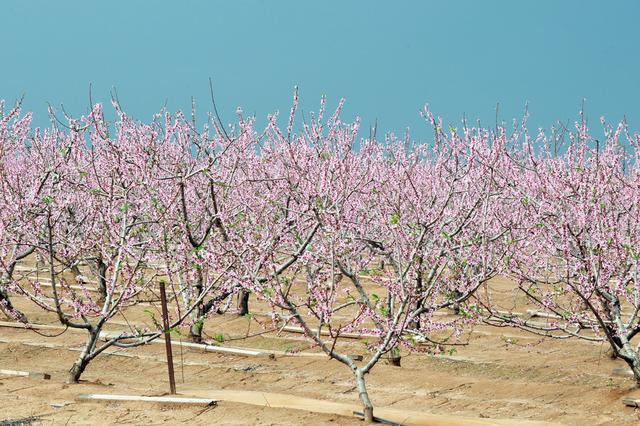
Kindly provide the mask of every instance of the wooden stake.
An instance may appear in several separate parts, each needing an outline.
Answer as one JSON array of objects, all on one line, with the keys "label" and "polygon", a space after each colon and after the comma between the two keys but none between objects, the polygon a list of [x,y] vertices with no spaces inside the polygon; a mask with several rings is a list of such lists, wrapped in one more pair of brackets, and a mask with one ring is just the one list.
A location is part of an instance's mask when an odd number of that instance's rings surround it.
[{"label": "wooden stake", "polygon": [[169,378],[170,388],[170,394],[175,395],[176,393],[176,389],[174,372],[172,350],[171,340],[169,326],[168,314],[166,297],[165,286],[165,282],[160,282],[160,290],[162,310],[163,324],[164,331],[165,337],[165,344],[167,360]]}]

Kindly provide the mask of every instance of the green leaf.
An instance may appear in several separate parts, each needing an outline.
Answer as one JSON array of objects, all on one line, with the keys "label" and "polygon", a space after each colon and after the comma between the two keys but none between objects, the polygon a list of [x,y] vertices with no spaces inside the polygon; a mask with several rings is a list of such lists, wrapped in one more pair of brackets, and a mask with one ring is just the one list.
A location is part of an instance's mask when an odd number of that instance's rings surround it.
[{"label": "green leaf", "polygon": [[183,336],[178,327],[174,327],[167,330],[170,332],[168,333],[177,337],[181,337]]},{"label": "green leaf", "polygon": [[156,328],[162,328],[157,320],[155,316],[155,313],[148,309],[145,309],[143,312],[150,318]]}]

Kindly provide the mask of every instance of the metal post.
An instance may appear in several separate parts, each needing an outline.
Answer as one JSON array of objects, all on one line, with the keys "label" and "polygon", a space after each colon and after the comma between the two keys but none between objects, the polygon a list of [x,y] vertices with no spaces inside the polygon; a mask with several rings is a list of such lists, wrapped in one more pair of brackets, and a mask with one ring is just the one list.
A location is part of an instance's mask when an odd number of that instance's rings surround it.
[{"label": "metal post", "polygon": [[165,288],[165,283],[160,281],[160,291],[162,310],[163,324],[165,339],[166,352],[168,368],[170,388],[170,394],[176,394],[176,389],[174,371],[172,351],[171,341],[168,316],[167,304]]}]

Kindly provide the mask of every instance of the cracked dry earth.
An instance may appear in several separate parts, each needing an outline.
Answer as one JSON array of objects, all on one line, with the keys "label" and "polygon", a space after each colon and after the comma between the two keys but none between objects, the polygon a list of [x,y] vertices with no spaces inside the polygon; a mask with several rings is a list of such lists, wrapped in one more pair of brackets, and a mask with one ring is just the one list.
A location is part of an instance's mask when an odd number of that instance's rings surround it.
[{"label": "cracked dry earth", "polygon": [[[380,362],[367,377],[368,390],[375,406],[437,414],[489,419],[510,419],[515,426],[522,420],[538,420],[569,425],[588,424],[640,425],[640,410],[624,406],[620,400],[626,395],[640,396],[631,377],[613,376],[613,368],[625,367],[621,361],[609,359],[605,345],[574,340],[560,341],[540,338],[519,330],[478,325],[463,339],[468,345],[458,347],[453,356],[403,353],[401,369]],[[51,373],[51,381],[22,377],[0,376],[0,421],[35,416],[34,424],[130,424],[161,425],[182,423],[195,424],[314,424],[346,425],[359,423],[354,417],[220,401],[216,407],[180,407],[141,403],[79,402],[75,397],[82,393],[112,393],[160,396],[168,390],[164,345],[156,344],[99,356],[89,366],[80,384],[65,385],[66,373],[78,354],[70,349],[81,347],[84,334],[69,330],[56,337],[45,337],[29,330],[0,327],[0,368]],[[323,357],[245,357],[174,346],[174,355],[178,393],[205,393],[209,390],[245,390],[281,393],[357,405],[357,393],[350,373],[343,365]],[[259,320],[267,330],[272,324],[257,315],[252,322],[232,314],[211,317],[204,328],[208,336],[224,334],[224,346],[316,352],[299,334],[273,332],[242,338],[262,331]],[[127,322],[142,325],[151,323],[142,306],[126,310],[126,318],[118,317],[109,325],[108,330],[123,330]],[[36,324],[57,324],[53,316],[37,310],[23,299],[15,296],[14,301]],[[364,353],[364,343],[356,339],[346,339],[337,345],[347,353]],[[56,335],[63,330],[40,330],[41,334]],[[252,306],[256,311],[267,308],[254,301]],[[498,291],[505,283],[497,282],[495,286]]]}]

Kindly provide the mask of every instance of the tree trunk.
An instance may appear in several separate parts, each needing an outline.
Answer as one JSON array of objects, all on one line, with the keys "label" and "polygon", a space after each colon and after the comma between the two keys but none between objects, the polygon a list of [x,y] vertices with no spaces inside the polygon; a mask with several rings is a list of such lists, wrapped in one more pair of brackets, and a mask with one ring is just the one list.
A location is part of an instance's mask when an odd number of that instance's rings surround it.
[{"label": "tree trunk", "polygon": [[611,348],[611,352],[609,353],[609,357],[614,360],[618,358],[619,356],[618,352],[615,348]]},{"label": "tree trunk", "polygon": [[244,290],[240,293],[238,305],[238,315],[242,315],[240,316],[247,315],[249,312],[249,305],[248,307],[250,291]]},{"label": "tree trunk", "polygon": [[74,363],[69,372],[67,383],[78,383],[81,376],[85,370],[91,359],[90,354],[94,349],[97,342],[100,331],[96,329],[93,329],[89,332],[89,336],[84,348],[77,359]]},{"label": "tree trunk", "polygon": [[[387,362],[393,366],[400,367],[401,361],[400,351],[397,346],[393,346],[388,353]],[[390,295],[388,299],[387,307],[389,313],[393,313],[395,310],[395,302],[394,297]],[[421,288],[421,284],[419,280],[418,284]],[[419,328],[419,323],[418,326]]]},{"label": "tree trunk", "polygon": [[88,363],[86,360],[79,358],[73,365],[69,371],[67,383],[78,383],[80,378],[86,367]]},{"label": "tree trunk", "polygon": [[387,360],[390,365],[397,367],[401,367],[401,356],[400,351],[397,346],[395,346],[389,351],[388,358]]},{"label": "tree trunk", "polygon": [[[196,311],[197,315],[194,323],[190,328],[190,337],[193,343],[202,343],[202,336],[204,325],[204,321],[205,317],[212,309],[217,303],[222,301],[231,295],[228,291],[211,299],[206,303],[202,303],[197,307]],[[224,313],[218,309],[217,311],[218,315]]]},{"label": "tree trunk", "polygon": [[37,269],[41,266],[46,266],[43,255],[39,252],[36,252],[36,261],[35,265]]},{"label": "tree trunk", "polygon": [[[619,355],[620,349],[617,348],[622,348],[624,344],[623,343],[621,338],[617,336],[612,336],[612,341],[613,339],[614,344],[610,345],[610,347],[611,351],[610,356],[611,359],[615,359],[619,358]],[[631,350],[633,349],[628,349]]]},{"label": "tree trunk", "polygon": [[77,264],[73,264],[70,269],[71,269],[73,275],[76,277],[80,275],[82,275],[82,273]]},{"label": "tree trunk", "polygon": [[[461,309],[461,307],[460,302],[455,302],[452,307],[453,311],[455,315],[460,315]],[[459,299],[463,294],[463,293],[456,289],[454,290],[453,291],[453,295],[454,299]]]},{"label": "tree trunk", "polygon": [[97,259],[98,281],[98,287],[100,294],[100,302],[106,301],[107,293],[107,286],[106,282],[107,266],[101,258]]},{"label": "tree trunk", "polygon": [[359,394],[359,398],[363,406],[363,410],[364,420],[367,423],[374,423],[373,414],[373,406],[370,400],[367,392],[363,372],[359,369],[355,369],[354,373],[356,377],[357,386]]},{"label": "tree trunk", "polygon": [[[634,376],[637,385],[640,386],[640,354],[633,349],[628,341],[625,341],[622,346],[617,353],[620,358],[625,361],[631,370]],[[614,354],[616,349],[618,349],[614,347]]]},{"label": "tree trunk", "polygon": [[633,374],[636,382],[636,385],[640,387],[640,360],[639,360],[637,355],[633,357],[633,360],[625,359],[624,359],[626,363],[627,363]]},{"label": "tree trunk", "polygon": [[[202,343],[202,333],[204,325],[205,308],[203,303],[199,303],[193,313],[194,322],[190,329],[189,336],[193,343]],[[193,295],[195,301],[202,295],[203,289],[203,279],[202,271],[198,268],[198,274],[197,281],[194,287],[195,292],[194,297]]]},{"label": "tree trunk", "polygon": [[196,309],[196,319],[189,329],[189,337],[193,343],[202,343],[202,331],[204,328],[204,307],[201,302]]},{"label": "tree trunk", "polygon": [[193,343],[202,343],[202,330],[204,323],[204,319],[200,318],[195,322],[191,325],[191,328],[189,328],[189,337]]}]

